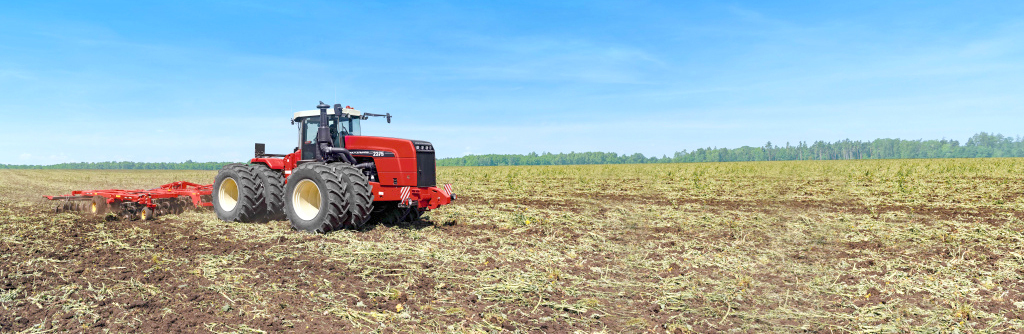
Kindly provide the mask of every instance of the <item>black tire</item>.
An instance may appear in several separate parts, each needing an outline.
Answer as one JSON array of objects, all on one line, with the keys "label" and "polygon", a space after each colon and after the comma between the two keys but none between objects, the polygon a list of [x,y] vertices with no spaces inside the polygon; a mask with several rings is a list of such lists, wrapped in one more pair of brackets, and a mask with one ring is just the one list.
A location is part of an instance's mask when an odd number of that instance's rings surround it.
[{"label": "black tire", "polygon": [[318,233],[326,233],[342,227],[344,222],[348,220],[349,211],[346,193],[348,183],[342,182],[341,174],[337,167],[317,162],[309,162],[301,165],[294,169],[288,180],[285,190],[285,211],[293,229]]},{"label": "black tire", "polygon": [[216,176],[212,192],[212,201],[214,209],[218,218],[225,221],[249,223],[261,221],[265,215],[265,207],[262,196],[262,187],[257,177],[253,172],[250,166],[243,164],[229,164],[221,169]]},{"label": "black tire", "polygon": [[369,185],[367,177],[358,169],[347,163],[333,163],[328,166],[336,168],[340,173],[341,181],[347,183],[346,197],[348,204],[348,219],[344,221],[342,227],[350,229],[361,229],[371,217],[373,206],[373,202],[372,187]]},{"label": "black tire", "polygon": [[265,218],[267,221],[274,220],[282,220],[286,219],[285,211],[284,190],[285,180],[281,171],[271,169],[264,165],[257,164],[252,166],[252,169],[259,179],[263,188],[263,197],[265,205]]}]

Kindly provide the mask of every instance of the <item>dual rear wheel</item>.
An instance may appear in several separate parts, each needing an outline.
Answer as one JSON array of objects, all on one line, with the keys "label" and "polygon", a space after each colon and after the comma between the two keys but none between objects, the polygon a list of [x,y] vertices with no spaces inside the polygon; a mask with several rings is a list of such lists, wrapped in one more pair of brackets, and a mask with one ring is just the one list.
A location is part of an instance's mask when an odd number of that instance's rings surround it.
[{"label": "dual rear wheel", "polygon": [[215,180],[212,191],[214,208],[218,218],[227,221],[251,223],[288,218],[293,229],[318,233],[323,233],[343,229],[359,229],[370,219],[373,203],[371,188],[365,175],[358,169],[346,163],[324,163],[308,162],[294,169],[286,185],[281,173],[262,165],[231,164],[221,169]]}]

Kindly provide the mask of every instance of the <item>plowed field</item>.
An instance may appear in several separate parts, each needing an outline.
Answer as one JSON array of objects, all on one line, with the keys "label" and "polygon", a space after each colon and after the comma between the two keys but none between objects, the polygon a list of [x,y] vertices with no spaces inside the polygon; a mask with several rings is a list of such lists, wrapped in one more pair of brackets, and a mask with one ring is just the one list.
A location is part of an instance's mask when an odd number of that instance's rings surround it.
[{"label": "plowed field", "polygon": [[41,197],[78,189],[151,187],[178,180],[210,184],[216,172],[0,170],[0,332],[495,332],[795,332],[904,331],[1024,332],[1024,159],[973,159],[507,167],[440,168],[438,182],[453,184],[460,201],[432,212],[414,224],[316,235],[290,231],[288,223],[246,224],[221,222],[209,210],[162,216],[155,221],[108,221],[75,213],[56,213]]}]

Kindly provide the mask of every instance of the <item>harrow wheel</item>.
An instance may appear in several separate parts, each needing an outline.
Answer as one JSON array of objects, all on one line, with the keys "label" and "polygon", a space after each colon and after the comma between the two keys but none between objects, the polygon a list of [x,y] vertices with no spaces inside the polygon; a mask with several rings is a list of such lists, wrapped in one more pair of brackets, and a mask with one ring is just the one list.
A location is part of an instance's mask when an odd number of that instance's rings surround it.
[{"label": "harrow wheel", "polygon": [[213,186],[212,197],[215,212],[220,219],[225,221],[249,223],[262,220],[265,214],[265,205],[263,204],[262,185],[250,166],[243,164],[229,164],[221,169],[217,175]]},{"label": "harrow wheel", "polygon": [[150,207],[146,207],[139,211],[139,219],[145,221],[154,219],[155,217],[153,209],[149,208]]},{"label": "harrow wheel", "polygon": [[92,215],[103,215],[107,213],[109,208],[105,197],[101,196],[94,196],[90,204],[89,203],[89,208],[88,213]]}]

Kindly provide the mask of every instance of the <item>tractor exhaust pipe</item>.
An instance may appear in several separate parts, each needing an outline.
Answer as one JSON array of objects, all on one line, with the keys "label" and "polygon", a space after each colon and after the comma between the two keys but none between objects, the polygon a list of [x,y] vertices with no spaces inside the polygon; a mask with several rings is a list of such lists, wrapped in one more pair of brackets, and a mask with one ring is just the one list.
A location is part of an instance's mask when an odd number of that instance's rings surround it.
[{"label": "tractor exhaust pipe", "polygon": [[317,135],[317,145],[318,149],[316,153],[316,157],[317,161],[327,162],[335,160],[338,158],[350,164],[355,165],[356,163],[355,159],[347,149],[343,148],[334,147],[334,142],[331,134],[327,114],[327,110],[332,107],[320,101],[320,104],[316,107],[320,110],[319,121],[319,125]]}]

